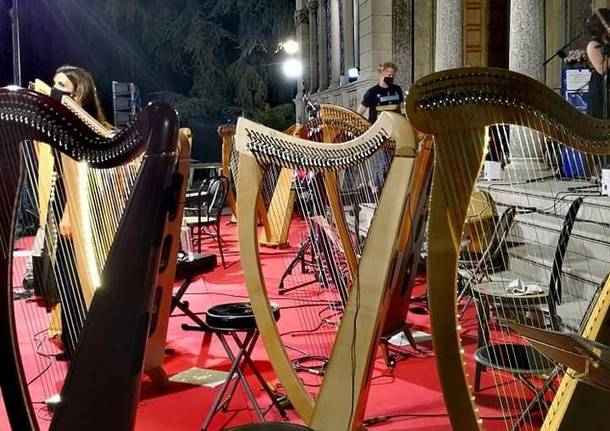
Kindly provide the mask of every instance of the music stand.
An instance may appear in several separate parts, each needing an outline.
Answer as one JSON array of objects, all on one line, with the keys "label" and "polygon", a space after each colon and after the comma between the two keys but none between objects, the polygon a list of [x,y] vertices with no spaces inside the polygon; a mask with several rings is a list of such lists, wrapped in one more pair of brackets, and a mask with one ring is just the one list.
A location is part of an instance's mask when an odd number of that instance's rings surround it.
[{"label": "music stand", "polygon": [[508,323],[511,329],[523,336],[530,344],[550,359],[566,366],[575,372],[572,377],[610,393],[610,346],[586,339],[576,334],[562,333],[534,328],[511,321]]}]

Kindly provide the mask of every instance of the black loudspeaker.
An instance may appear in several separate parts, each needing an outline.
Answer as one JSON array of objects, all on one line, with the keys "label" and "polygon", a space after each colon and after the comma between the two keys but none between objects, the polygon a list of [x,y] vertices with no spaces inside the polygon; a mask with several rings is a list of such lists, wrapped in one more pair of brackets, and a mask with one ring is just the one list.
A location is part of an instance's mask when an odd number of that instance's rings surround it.
[{"label": "black loudspeaker", "polygon": [[114,127],[121,128],[128,124],[136,115],[141,109],[141,102],[139,90],[135,84],[131,83],[113,81],[112,84],[114,123]]}]

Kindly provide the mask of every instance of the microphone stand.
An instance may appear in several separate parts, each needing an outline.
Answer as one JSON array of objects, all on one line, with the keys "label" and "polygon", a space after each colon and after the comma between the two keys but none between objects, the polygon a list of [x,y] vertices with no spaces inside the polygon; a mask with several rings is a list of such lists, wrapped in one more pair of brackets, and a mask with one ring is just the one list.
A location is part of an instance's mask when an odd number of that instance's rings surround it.
[{"label": "microphone stand", "polygon": [[13,65],[13,84],[16,85],[21,86],[21,71],[20,48],[19,25],[19,0],[13,0],[9,13],[11,21],[12,33],[12,43]]},{"label": "microphone stand", "polygon": [[566,57],[565,49],[569,47],[571,44],[582,36],[584,32],[580,31],[582,32],[579,33],[569,41],[562,47],[557,51],[550,57],[546,59],[543,63],[543,67],[546,67],[547,63],[549,63],[553,58],[558,57],[562,59]]}]

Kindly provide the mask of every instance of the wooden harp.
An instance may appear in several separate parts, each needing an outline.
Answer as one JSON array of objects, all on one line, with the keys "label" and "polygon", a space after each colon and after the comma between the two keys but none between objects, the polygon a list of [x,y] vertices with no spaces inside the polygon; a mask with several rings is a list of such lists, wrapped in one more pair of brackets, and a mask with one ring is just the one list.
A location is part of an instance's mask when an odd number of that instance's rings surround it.
[{"label": "wooden harp", "polygon": [[[0,373],[1,387],[11,426],[16,430],[34,430],[38,427],[22,363],[15,321],[18,298],[14,297],[14,274],[23,270],[13,253],[21,238],[14,236],[25,170],[27,141],[34,140],[47,143],[72,159],[85,162],[92,168],[103,169],[130,162],[143,153],[140,169],[101,275],[101,288],[95,291],[84,327],[50,427],[54,430],[91,429],[107,429],[128,430],[133,426],[157,272],[163,242],[163,225],[173,209],[169,197],[177,194],[175,176],[177,153],[178,122],[175,111],[163,104],[152,104],[145,108],[132,125],[109,138],[100,135],[59,102],[42,95],[16,88],[0,89],[0,135],[3,141],[0,167],[3,179],[1,232],[2,258],[0,266],[3,292],[0,296],[2,345],[1,353],[3,364]],[[106,412],[99,416],[100,406]]]},{"label": "wooden harp", "polygon": [[[361,428],[368,390],[371,367],[375,356],[384,317],[392,293],[401,280],[400,273],[410,243],[401,241],[403,231],[411,219],[409,200],[417,151],[415,138],[408,122],[397,114],[383,113],[378,122],[359,138],[333,145],[312,142],[283,134],[244,119],[238,121],[235,143],[240,154],[237,205],[239,217],[238,226],[242,265],[253,309],[264,344],[275,371],[296,410],[306,423],[315,430],[356,430]],[[373,155],[384,146],[394,146],[394,154],[361,256],[357,264],[355,279],[344,306],[338,313],[342,316],[335,336],[331,355],[317,400],[313,399],[296,374],[291,361],[293,354],[285,348],[269,304],[270,289],[261,264],[257,241],[256,200],[269,165],[300,170],[302,177],[316,178],[346,170]],[[326,232],[326,245],[332,234],[333,226],[320,224],[320,229]]]},{"label": "wooden harp", "polygon": [[[528,425],[546,430],[601,429],[608,426],[610,395],[571,378],[572,373],[554,364],[539,368],[545,387],[536,386],[536,391],[559,385],[548,410],[542,402],[531,402],[550,397],[550,393],[531,393],[515,376],[525,369],[513,351],[527,349],[526,343],[504,323],[509,319],[529,325],[579,333],[586,338],[607,344],[610,334],[608,319],[610,283],[603,279],[609,268],[607,244],[591,242],[588,236],[604,238],[608,233],[607,216],[602,199],[587,192],[589,183],[574,178],[576,169],[584,178],[604,163],[602,156],[610,153],[610,123],[590,118],[577,111],[544,85],[523,75],[501,69],[465,68],[436,73],[421,79],[411,88],[406,103],[408,118],[419,131],[433,135],[435,150],[435,165],[429,215],[428,262],[429,309],[438,372],[452,427],[457,430],[516,429]],[[464,226],[471,196],[475,190],[487,190],[495,198],[499,211],[515,215],[514,222],[495,224],[500,253],[489,250],[476,258],[473,266],[465,262]],[[463,270],[469,271],[466,285],[476,304],[479,335],[475,353],[460,340],[469,331],[476,337],[476,327],[468,329],[458,315],[457,286]],[[472,368],[479,370],[480,352],[498,351],[498,346],[505,346],[503,359],[487,359],[489,377],[484,402],[472,388]],[[506,165],[498,182],[481,176],[485,164],[490,162]],[[536,363],[528,362],[530,370],[546,359],[536,355]],[[470,234],[477,231],[476,223],[470,219]],[[486,408],[493,398],[496,411]],[[566,180],[568,166],[572,172]]]}]

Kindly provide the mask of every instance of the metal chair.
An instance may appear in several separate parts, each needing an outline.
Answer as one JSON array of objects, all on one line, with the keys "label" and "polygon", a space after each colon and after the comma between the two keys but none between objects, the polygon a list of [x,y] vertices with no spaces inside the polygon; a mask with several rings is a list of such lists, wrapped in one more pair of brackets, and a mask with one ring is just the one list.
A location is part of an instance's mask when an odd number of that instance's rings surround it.
[{"label": "metal chair", "polygon": [[495,269],[506,262],[506,242],[509,234],[514,222],[517,211],[515,206],[509,206],[503,212],[495,224],[494,231],[483,254],[476,260],[461,260],[458,275],[458,281],[461,285],[461,290],[458,298],[458,302],[468,293],[470,296],[467,302],[463,305],[459,315],[461,316],[469,305],[473,298],[471,290],[471,286],[482,282],[488,277],[489,271],[489,267]]},{"label": "metal chair", "polygon": [[211,238],[216,240],[218,246],[223,268],[226,267],[222,245],[223,241],[220,233],[221,217],[225,202],[229,186],[228,178],[222,176],[208,177],[204,180],[199,188],[196,201],[196,207],[188,208],[184,218],[184,221],[191,231],[191,236],[197,243],[197,252],[201,253],[201,246],[203,238]]}]

